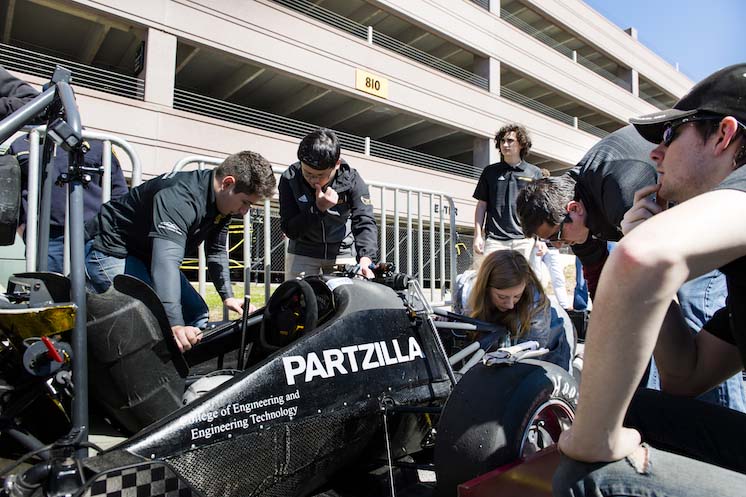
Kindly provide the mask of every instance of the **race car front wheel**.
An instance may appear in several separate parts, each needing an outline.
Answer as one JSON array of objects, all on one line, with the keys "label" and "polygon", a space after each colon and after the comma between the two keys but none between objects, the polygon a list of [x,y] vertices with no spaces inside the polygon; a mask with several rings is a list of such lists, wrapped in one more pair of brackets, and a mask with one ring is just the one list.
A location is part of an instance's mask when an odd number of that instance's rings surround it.
[{"label": "race car front wheel", "polygon": [[486,367],[480,364],[463,376],[450,395],[438,424],[434,456],[438,496],[455,496],[459,484],[506,464],[518,462],[538,451],[557,442],[560,434],[572,424],[578,393],[577,384],[569,373],[556,365],[541,361],[527,360],[514,365]]}]

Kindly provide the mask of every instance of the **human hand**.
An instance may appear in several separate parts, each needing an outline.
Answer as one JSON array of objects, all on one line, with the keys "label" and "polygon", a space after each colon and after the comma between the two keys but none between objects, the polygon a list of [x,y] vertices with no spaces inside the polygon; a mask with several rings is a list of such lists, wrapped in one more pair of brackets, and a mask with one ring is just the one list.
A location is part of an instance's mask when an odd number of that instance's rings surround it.
[{"label": "human hand", "polygon": [[656,194],[660,189],[660,184],[646,186],[635,192],[633,205],[625,214],[621,223],[622,232],[625,236],[633,229],[643,222],[667,208],[667,200]]},{"label": "human hand", "polygon": [[484,250],[484,240],[481,235],[476,235],[474,236],[473,245],[473,249],[475,254],[479,254],[479,255],[483,254]]},{"label": "human hand", "polygon": [[192,326],[187,326],[177,325],[171,327],[174,338],[180,351],[183,352],[189,350],[202,339],[202,330]]},{"label": "human hand", "polygon": [[[223,302],[224,306],[229,310],[236,312],[240,315],[244,314],[243,313],[244,300],[238,298],[232,297],[228,297]],[[251,303],[248,310],[250,314],[255,311],[255,307]]]},{"label": "human hand", "polygon": [[548,248],[546,243],[540,240],[538,240],[535,245],[536,249],[536,256],[541,257],[546,254]]},{"label": "human hand", "polygon": [[613,433],[606,436],[599,435],[596,439],[590,440],[582,435],[576,426],[572,426],[560,435],[559,448],[562,453],[577,461],[586,462],[609,462],[619,460],[626,457],[637,459],[640,450],[646,450],[641,445],[641,437],[637,430],[622,427],[615,435]]},{"label": "human hand", "polygon": [[358,272],[360,274],[366,278],[371,280],[375,276],[373,272],[370,268],[372,262],[370,258],[366,257],[361,257],[359,261],[360,268]]},{"label": "human hand", "polygon": [[319,211],[324,212],[331,207],[335,206],[338,201],[338,195],[336,191],[330,187],[327,187],[325,191],[322,191],[321,185],[316,185],[316,205]]}]

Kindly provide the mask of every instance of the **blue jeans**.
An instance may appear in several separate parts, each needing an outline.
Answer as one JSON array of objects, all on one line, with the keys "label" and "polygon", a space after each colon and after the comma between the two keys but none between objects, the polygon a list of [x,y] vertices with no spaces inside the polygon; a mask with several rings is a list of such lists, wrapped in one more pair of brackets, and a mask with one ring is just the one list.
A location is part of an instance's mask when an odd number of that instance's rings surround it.
[{"label": "blue jeans", "polygon": [[[725,276],[718,271],[713,271],[685,283],[679,290],[678,296],[683,317],[689,327],[697,332],[701,329],[717,310],[725,306],[727,291]],[[698,397],[698,399],[742,412],[746,412],[746,390],[740,372],[716,387]],[[652,362],[646,388],[660,389],[660,381],[657,369],[654,362]]]},{"label": "blue jeans", "polygon": [[47,270],[51,272],[55,272],[60,274],[64,274],[64,235],[55,237],[50,235],[48,246]]},{"label": "blue jeans", "polygon": [[587,283],[583,275],[581,261],[576,257],[575,263],[576,269],[576,285],[574,290],[573,303],[573,309],[578,311],[587,309],[588,305],[589,295]]},{"label": "blue jeans", "polygon": [[[125,259],[107,255],[93,248],[90,240],[86,245],[86,273],[89,286],[97,293],[101,293],[107,290],[111,285],[115,276],[122,274],[133,276],[153,287],[153,281],[149,269],[141,259],[130,255]],[[183,273],[180,273],[181,283],[181,303],[184,323],[191,326],[204,327],[208,320],[209,310],[204,300],[188,281]]]},{"label": "blue jeans", "polygon": [[694,497],[707,496],[730,497],[743,496],[746,485],[746,475],[678,455],[648,447],[648,459],[646,467],[636,467],[632,461],[625,459],[609,463],[584,463],[573,460],[563,455],[552,482],[553,496],[558,497],[612,497]]}]

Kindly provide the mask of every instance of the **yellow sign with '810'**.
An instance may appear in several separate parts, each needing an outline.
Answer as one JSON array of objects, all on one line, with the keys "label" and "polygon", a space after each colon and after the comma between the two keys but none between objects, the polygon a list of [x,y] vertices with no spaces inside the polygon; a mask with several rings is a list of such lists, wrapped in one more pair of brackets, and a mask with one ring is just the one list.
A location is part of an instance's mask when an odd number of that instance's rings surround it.
[{"label": "yellow sign with '810'", "polygon": [[379,76],[367,72],[360,69],[356,69],[356,89],[360,90],[373,95],[386,99],[388,98],[388,80]]}]

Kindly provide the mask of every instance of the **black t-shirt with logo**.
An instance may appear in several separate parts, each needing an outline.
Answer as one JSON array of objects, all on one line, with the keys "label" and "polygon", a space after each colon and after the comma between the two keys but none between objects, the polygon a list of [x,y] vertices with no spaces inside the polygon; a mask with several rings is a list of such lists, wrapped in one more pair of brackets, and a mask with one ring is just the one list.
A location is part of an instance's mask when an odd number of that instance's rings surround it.
[{"label": "black t-shirt with logo", "polygon": [[[744,364],[746,366],[746,255],[720,268],[721,272],[725,274],[727,283],[728,295],[726,306],[715,313],[714,317],[703,327],[714,335],[738,347]],[[746,192],[746,166],[742,166],[730,174],[716,189],[728,189]]]},{"label": "black t-shirt with logo", "polygon": [[523,161],[514,167],[502,161],[485,167],[480,177],[472,197],[478,200],[487,202],[487,210],[485,224],[485,237],[497,240],[508,240],[525,238],[516,211],[516,199],[519,191],[527,184],[542,177],[540,169],[533,165]]}]

